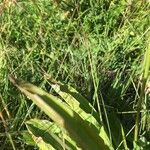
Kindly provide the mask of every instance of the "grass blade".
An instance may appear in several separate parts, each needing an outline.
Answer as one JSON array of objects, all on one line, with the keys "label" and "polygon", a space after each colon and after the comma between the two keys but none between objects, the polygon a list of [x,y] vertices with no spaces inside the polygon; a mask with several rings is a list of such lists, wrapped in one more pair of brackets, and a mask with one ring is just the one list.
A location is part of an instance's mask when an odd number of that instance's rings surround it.
[{"label": "grass blade", "polygon": [[147,42],[149,42],[148,45],[149,43],[147,50],[145,54],[144,63],[143,70],[142,83],[140,97],[138,102],[137,103],[137,111],[135,125],[134,140],[136,143],[138,139],[139,126],[140,122],[140,112],[142,108],[143,102],[145,95],[146,84],[148,79],[150,64],[150,40]]}]

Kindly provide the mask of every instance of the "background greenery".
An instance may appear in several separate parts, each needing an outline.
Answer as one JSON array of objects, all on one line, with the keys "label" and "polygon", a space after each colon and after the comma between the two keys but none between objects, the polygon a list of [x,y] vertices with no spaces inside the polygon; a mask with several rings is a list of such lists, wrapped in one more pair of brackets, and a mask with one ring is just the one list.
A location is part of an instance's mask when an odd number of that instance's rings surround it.
[{"label": "background greenery", "polygon": [[[75,88],[88,99],[91,104],[98,110],[101,108],[103,113],[104,103],[108,114],[115,111],[128,133],[135,124],[134,118],[134,114],[123,114],[118,112],[123,112],[134,111],[136,101],[139,96],[138,92],[140,83],[140,76],[142,72],[142,66],[145,50],[147,46],[147,40],[150,27],[150,7],[148,2],[134,0],[130,2],[113,0],[65,0],[60,2],[49,0],[43,0],[31,1],[25,0],[15,1],[1,1],[0,10],[0,99],[0,149],[12,149],[12,145],[25,149],[34,148],[26,145],[20,134],[26,130],[24,122],[29,119],[34,117],[39,118],[46,118],[46,116],[35,106],[29,101],[25,101],[26,98],[9,82],[8,75],[12,74],[17,77],[33,83],[48,91],[53,92],[44,77],[44,73],[48,73],[54,78]],[[147,133],[146,140],[150,140],[149,125],[146,129]],[[129,141],[130,148],[132,146]],[[11,138],[7,135],[8,132]],[[104,120],[107,121],[104,116]]]}]

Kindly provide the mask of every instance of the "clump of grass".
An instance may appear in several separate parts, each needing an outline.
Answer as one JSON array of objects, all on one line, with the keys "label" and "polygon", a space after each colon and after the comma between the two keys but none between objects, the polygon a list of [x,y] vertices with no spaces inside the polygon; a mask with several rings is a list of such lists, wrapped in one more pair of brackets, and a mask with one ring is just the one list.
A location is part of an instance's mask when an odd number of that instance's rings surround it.
[{"label": "clump of grass", "polygon": [[[120,1],[77,1],[73,0],[67,1],[61,1],[58,5],[52,1],[37,1],[21,1],[5,5],[2,3],[0,11],[1,15],[0,20],[0,89],[2,97],[9,111],[11,118],[6,118],[8,125],[8,133],[12,133],[21,132],[26,129],[24,123],[28,119],[33,117],[42,118],[47,118],[41,111],[30,102],[24,100],[27,99],[13,87],[8,80],[8,74],[13,74],[15,76],[36,84],[48,91],[54,92],[50,87],[43,76],[44,72],[49,74],[56,79],[73,86],[80,91],[99,112],[102,119],[106,121],[106,125],[111,136],[111,129],[108,117],[112,111],[125,112],[134,110],[134,102],[139,96],[137,84],[141,72],[143,56],[146,45],[146,35],[149,30],[149,17],[150,11],[148,3],[138,4],[140,3],[133,3],[129,5],[124,0]],[[119,118],[122,122],[123,126],[126,130],[126,135],[131,130],[134,125],[134,117],[119,114]],[[25,148],[28,147],[16,134],[12,134],[12,139],[15,145]],[[0,145],[6,149],[8,143],[10,143],[4,135],[0,140],[7,141]],[[127,126],[125,122],[130,122]],[[129,136],[134,134],[131,132]],[[127,143],[133,143],[129,141]],[[132,149],[132,144],[130,144]]]}]

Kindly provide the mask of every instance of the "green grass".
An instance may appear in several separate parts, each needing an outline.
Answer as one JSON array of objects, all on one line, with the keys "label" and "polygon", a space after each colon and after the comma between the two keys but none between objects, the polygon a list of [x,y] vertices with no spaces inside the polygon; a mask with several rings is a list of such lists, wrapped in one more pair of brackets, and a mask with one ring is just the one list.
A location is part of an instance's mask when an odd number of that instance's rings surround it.
[{"label": "green grass", "polygon": [[[63,1],[58,5],[53,1],[43,0],[31,1],[25,0],[14,3],[8,3],[1,2],[0,9],[0,99],[0,149],[34,149],[26,144],[21,134],[26,131],[25,122],[31,118],[48,118],[42,112],[23,95],[9,82],[8,77],[11,73],[16,77],[33,83],[47,91],[55,93],[51,88],[44,76],[45,73],[62,82],[72,86],[88,99],[91,104],[96,108],[99,113],[100,118],[106,124],[110,139],[112,139],[113,130],[111,126],[111,120],[109,116],[113,112],[117,115],[123,126],[130,140],[126,141],[131,150],[133,146],[131,141],[133,140],[135,121],[135,114],[117,114],[117,112],[122,112],[135,111],[137,102],[140,96],[140,88],[141,84],[140,77],[143,71],[143,67],[144,55],[147,49],[150,26],[150,7],[148,3],[134,0],[130,7],[124,0],[118,1],[101,1],[87,0],[81,1],[75,0]],[[150,141],[150,136],[149,119],[144,128],[140,127],[140,144],[147,144],[142,141]],[[148,99],[146,109],[150,108]],[[149,118],[149,113],[146,113],[147,118]],[[148,95],[144,97],[149,99]]]}]

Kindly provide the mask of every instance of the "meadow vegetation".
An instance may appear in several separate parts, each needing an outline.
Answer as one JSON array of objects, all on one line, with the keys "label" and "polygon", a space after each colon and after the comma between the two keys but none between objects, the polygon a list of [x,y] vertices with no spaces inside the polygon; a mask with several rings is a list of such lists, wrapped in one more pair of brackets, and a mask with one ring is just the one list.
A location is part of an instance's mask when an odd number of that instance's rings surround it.
[{"label": "meadow vegetation", "polygon": [[[70,100],[64,97],[65,94],[75,100],[75,106],[82,110],[77,113],[79,123],[83,123],[85,128],[88,126],[87,122],[82,121],[87,119],[89,114],[93,118],[88,121],[97,127],[90,127],[90,133],[87,137],[91,135],[97,139],[97,132],[103,126],[105,131],[99,136],[106,140],[106,146],[102,148],[115,149],[150,149],[150,117],[149,110],[150,106],[149,99],[149,94],[150,88],[149,81],[150,51],[150,3],[143,0],[133,0],[129,1],[121,0],[58,0],[21,0],[17,1],[13,0],[5,0],[0,3],[0,150],[36,149],[40,148],[47,149],[39,145],[34,135],[39,134],[38,129],[45,132],[51,124],[51,132],[44,135],[48,139],[49,137],[55,141],[49,145],[48,149],[53,149],[53,144],[55,145],[54,149],[77,149],[79,147],[88,149],[80,140],[75,143],[78,138],[73,133],[73,139],[59,127],[52,120],[59,124],[54,116],[43,113],[45,110],[36,106],[29,98],[33,100],[32,94],[44,93],[39,89],[32,86],[34,85],[27,86],[17,79],[29,82],[41,88],[49,93],[53,94],[52,98],[62,100],[64,106],[58,105],[63,108],[67,105],[68,110],[67,113],[72,114],[75,110],[70,106]],[[79,138],[86,137],[86,133],[82,132],[84,136],[78,136]],[[71,125],[74,130],[73,123],[74,118],[72,118]],[[61,86],[69,89],[62,91]],[[40,128],[47,123],[47,128]],[[64,140],[67,143],[64,148],[63,146]],[[17,86],[24,94],[23,94],[15,87]],[[42,144],[46,142],[43,137]],[[82,106],[82,98],[85,102]],[[72,92],[76,92],[76,97]],[[83,132],[82,127],[79,131]],[[62,92],[60,94],[57,88]],[[80,114],[83,110],[83,116]],[[64,116],[64,122],[67,117]]]}]

